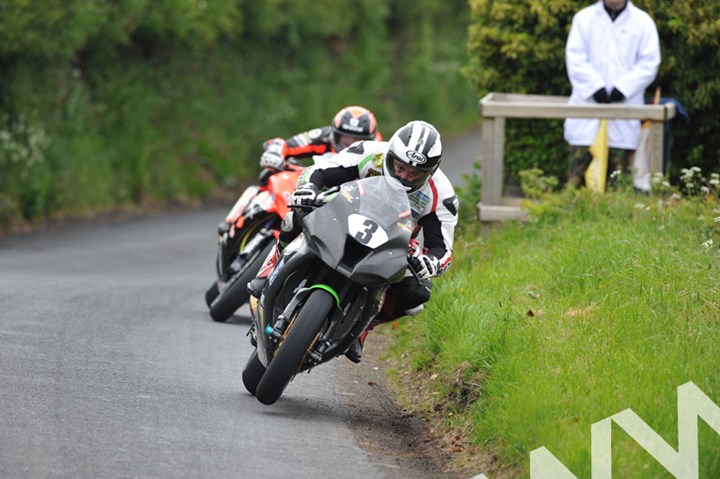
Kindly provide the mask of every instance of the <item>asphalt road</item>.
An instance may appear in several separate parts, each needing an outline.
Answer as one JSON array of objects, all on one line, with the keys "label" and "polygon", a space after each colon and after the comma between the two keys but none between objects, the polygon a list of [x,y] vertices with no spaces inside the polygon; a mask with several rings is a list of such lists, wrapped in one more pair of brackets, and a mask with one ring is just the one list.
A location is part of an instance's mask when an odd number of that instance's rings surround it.
[{"label": "asphalt road", "polygon": [[[399,469],[393,460],[368,453],[355,443],[348,404],[353,398],[337,379],[337,361],[326,364],[293,380],[279,402],[268,408],[246,392],[239,376],[251,349],[246,333],[250,322],[246,308],[225,324],[214,323],[208,316],[203,296],[214,276],[215,227],[227,211],[216,209],[143,218],[115,224],[90,224],[0,239],[0,478],[202,478],[424,478],[422,467]],[[449,176],[456,181],[472,165],[477,136],[464,137],[465,150],[453,142],[445,157]]]},{"label": "asphalt road", "polygon": [[465,182],[463,175],[467,174],[478,173],[473,167],[474,163],[479,161],[481,142],[481,136],[479,128],[457,137],[443,137],[443,157],[441,165],[442,170],[450,180],[454,186],[463,186]]},{"label": "asphalt road", "polygon": [[3,478],[28,477],[117,478],[121,477],[372,478],[390,477],[387,470],[355,444],[347,420],[346,396],[336,387],[336,366],[331,363],[297,379],[289,386],[283,399],[271,407],[263,406],[245,391],[239,374],[251,350],[246,334],[250,319],[242,315],[223,325],[210,321],[202,294],[211,281],[215,246],[214,228],[224,209],[143,219],[116,225],[74,227],[65,231],[14,237],[0,242],[0,473]]}]

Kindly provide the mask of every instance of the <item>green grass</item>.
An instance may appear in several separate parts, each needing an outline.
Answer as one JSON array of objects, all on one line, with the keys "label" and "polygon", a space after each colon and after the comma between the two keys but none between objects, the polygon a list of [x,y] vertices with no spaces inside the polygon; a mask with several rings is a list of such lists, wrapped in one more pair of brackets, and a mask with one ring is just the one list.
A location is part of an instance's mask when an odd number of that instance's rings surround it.
[{"label": "green grass", "polygon": [[[500,464],[529,476],[529,452],[544,445],[578,477],[590,477],[590,425],[630,407],[672,446],[677,447],[677,387],[690,380],[720,405],[720,286],[718,282],[720,229],[714,218],[720,216],[717,202],[667,200],[616,193],[602,196],[579,192],[553,197],[534,209],[541,214],[535,222],[499,225],[485,236],[468,227],[457,242],[451,272],[436,282],[432,299],[421,316],[399,328],[400,340],[393,354],[407,353],[410,344],[412,366],[438,375],[427,407],[439,404],[452,411],[456,424],[471,425],[473,443],[483,444],[499,457]],[[653,458],[616,427],[613,434],[613,477],[671,477]],[[720,476],[720,436],[706,427],[701,435],[700,452],[701,477]],[[708,248],[700,245],[712,238],[715,244]]]}]

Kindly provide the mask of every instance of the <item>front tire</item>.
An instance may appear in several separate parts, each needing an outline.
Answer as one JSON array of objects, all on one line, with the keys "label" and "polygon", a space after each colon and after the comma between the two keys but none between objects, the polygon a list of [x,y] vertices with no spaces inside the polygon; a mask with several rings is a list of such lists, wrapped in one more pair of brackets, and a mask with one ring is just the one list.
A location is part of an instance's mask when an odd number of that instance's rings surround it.
[{"label": "front tire", "polygon": [[210,315],[215,322],[225,322],[239,308],[249,300],[249,293],[247,290],[247,283],[256,277],[261,267],[264,260],[269,254],[271,250],[275,245],[273,241],[269,241],[262,249],[256,250],[241,271],[234,275],[230,280],[231,283],[210,306]]},{"label": "front tire", "polygon": [[262,404],[271,405],[277,401],[291,380],[301,367],[309,349],[313,344],[322,326],[335,304],[335,299],[327,291],[316,289],[310,293],[277,349],[256,389],[256,397]]},{"label": "front tire", "polygon": [[242,379],[245,387],[250,394],[255,395],[258,384],[262,378],[266,370],[265,366],[261,362],[258,357],[257,349],[255,349],[249,359],[242,373]]},{"label": "front tire", "polygon": [[216,280],[206,292],[205,295],[205,300],[208,307],[210,307],[219,294],[219,290],[218,285]]}]

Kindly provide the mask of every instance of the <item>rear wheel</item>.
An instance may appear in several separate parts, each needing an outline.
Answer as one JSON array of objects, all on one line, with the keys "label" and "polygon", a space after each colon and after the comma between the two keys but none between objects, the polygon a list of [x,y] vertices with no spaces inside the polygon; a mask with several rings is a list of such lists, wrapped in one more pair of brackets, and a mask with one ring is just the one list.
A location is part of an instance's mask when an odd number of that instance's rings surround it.
[{"label": "rear wheel", "polygon": [[265,366],[259,361],[257,350],[254,350],[245,367],[242,373],[242,379],[247,391],[254,395],[255,395],[257,387],[266,370]]},{"label": "rear wheel", "polygon": [[335,300],[329,292],[317,289],[310,293],[305,303],[301,308],[293,322],[289,326],[286,334],[276,351],[256,389],[256,396],[261,403],[271,405],[277,401],[291,380],[301,367],[308,351],[312,346],[326,318],[335,304]]},{"label": "rear wheel", "polygon": [[249,294],[247,290],[247,283],[256,277],[261,267],[264,260],[275,246],[273,241],[269,241],[262,249],[258,249],[254,251],[241,271],[232,277],[229,285],[215,300],[210,307],[210,315],[212,319],[218,322],[224,322],[239,308],[249,300]]}]

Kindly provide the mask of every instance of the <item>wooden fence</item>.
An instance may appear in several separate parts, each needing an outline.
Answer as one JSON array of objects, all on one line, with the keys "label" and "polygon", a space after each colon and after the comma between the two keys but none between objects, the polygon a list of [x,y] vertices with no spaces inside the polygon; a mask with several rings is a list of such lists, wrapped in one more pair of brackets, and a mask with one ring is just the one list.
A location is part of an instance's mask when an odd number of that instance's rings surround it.
[{"label": "wooden fence", "polygon": [[663,123],[676,115],[675,104],[649,105],[598,104],[568,105],[568,97],[499,93],[490,93],[479,101],[480,114],[482,119],[481,159],[480,157],[482,186],[481,200],[478,204],[478,218],[482,221],[494,221],[523,218],[524,214],[517,206],[507,205],[503,199],[505,124],[506,118],[541,119],[594,118],[651,120],[652,156],[651,173],[662,172],[663,140]]}]

